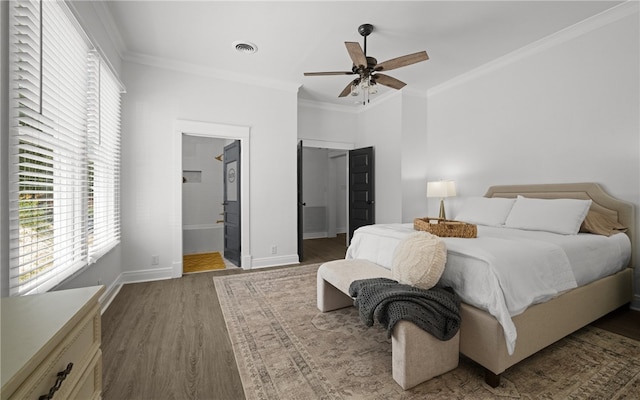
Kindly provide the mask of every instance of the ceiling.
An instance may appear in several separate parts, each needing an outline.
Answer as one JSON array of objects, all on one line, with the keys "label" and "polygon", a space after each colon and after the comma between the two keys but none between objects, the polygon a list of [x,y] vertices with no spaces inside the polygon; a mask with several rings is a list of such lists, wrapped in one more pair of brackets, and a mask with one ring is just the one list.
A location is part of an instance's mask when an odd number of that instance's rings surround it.
[{"label": "ceiling", "polygon": [[[619,1],[323,1],[274,2],[270,1],[146,1],[105,1],[100,8],[112,28],[117,29],[116,40],[125,59],[144,57],[157,61],[196,67],[222,79],[300,86],[299,98],[311,101],[357,107],[353,97],[337,98],[353,76],[328,76],[304,77],[303,72],[332,71],[347,71],[351,69],[351,61],[345,48],[344,41],[363,41],[357,30],[360,23],[374,24],[374,30],[367,40],[367,55],[377,58],[378,62],[423,50],[429,54],[430,60],[391,71],[386,73],[407,83],[406,90],[424,93],[430,88],[617,5]],[[252,42],[259,48],[256,54],[238,53],[232,43],[239,40]],[[382,88],[372,101],[393,93],[393,89]]]}]

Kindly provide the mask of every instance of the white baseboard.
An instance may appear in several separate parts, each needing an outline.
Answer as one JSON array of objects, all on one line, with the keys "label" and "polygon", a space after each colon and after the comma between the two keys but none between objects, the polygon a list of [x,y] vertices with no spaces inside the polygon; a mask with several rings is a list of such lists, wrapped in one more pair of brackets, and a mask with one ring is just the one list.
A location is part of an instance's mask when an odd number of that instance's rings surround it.
[{"label": "white baseboard", "polygon": [[172,279],[172,274],[173,268],[169,267],[170,268],[146,269],[148,270],[129,271],[121,273],[112,284],[107,287],[104,294],[100,297],[99,301],[101,305],[101,315],[105,312],[124,284],[159,280]]},{"label": "white baseboard", "polygon": [[101,316],[105,312],[110,305],[113,300],[119,292],[123,285],[121,281],[122,274],[120,274],[112,284],[108,286],[102,296],[100,297],[99,302],[101,306]]},{"label": "white baseboard", "polygon": [[[296,254],[294,255],[289,255],[269,257],[259,258],[253,259],[250,265],[251,265],[249,269],[263,268],[277,266],[295,264],[299,263],[298,255]],[[244,269],[244,263],[243,266]]]},{"label": "white baseboard", "polygon": [[[321,238],[336,237],[334,236],[329,236],[328,232],[306,232],[308,233],[303,233],[303,238],[304,240],[309,239],[316,239]],[[336,230],[336,234],[343,234],[347,233],[347,232],[346,228],[339,228]]]},{"label": "white baseboard", "polygon": [[171,267],[166,267],[164,268],[148,269],[144,270],[128,271],[121,273],[121,279],[123,284],[130,283],[143,282],[161,280],[169,279],[173,278],[172,274],[174,269]]},{"label": "white baseboard", "polygon": [[328,237],[328,233],[326,232],[310,232],[308,233],[303,233],[303,238],[304,240],[311,239],[326,238]]},{"label": "white baseboard", "polygon": [[251,255],[245,255],[241,256],[241,268],[248,269],[252,268],[251,267],[252,258]]}]

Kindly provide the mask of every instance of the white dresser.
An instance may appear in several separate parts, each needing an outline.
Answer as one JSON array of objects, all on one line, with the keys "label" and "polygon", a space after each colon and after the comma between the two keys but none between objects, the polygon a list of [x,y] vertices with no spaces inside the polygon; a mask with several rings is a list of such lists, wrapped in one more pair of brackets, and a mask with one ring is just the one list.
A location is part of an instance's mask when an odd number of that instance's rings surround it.
[{"label": "white dresser", "polygon": [[0,371],[1,385],[0,400],[29,399],[37,400],[41,398],[66,399],[101,399],[102,385],[101,318],[98,299],[104,291],[104,286],[91,287],[59,291],[27,296],[0,298],[1,312],[1,345],[0,349],[1,367]]}]

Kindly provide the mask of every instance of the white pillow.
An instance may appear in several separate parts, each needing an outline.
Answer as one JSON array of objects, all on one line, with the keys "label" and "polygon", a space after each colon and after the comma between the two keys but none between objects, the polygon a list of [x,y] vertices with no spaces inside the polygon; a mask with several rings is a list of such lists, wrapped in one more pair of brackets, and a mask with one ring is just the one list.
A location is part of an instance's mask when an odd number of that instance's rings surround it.
[{"label": "white pillow", "polygon": [[577,234],[581,224],[588,213],[592,200],[564,199],[543,199],[527,198],[519,195],[506,220],[505,226],[511,228],[541,231],[570,235]]},{"label": "white pillow", "polygon": [[503,226],[516,200],[513,198],[497,198],[475,197],[471,197],[466,199],[462,208],[455,219],[459,221],[462,221],[474,224],[492,226]]},{"label": "white pillow", "polygon": [[427,232],[419,231],[409,235],[400,242],[396,248],[394,253],[392,265],[392,278],[400,283],[409,285],[428,290],[436,285],[440,279],[445,267],[447,255],[446,244],[437,236]]}]

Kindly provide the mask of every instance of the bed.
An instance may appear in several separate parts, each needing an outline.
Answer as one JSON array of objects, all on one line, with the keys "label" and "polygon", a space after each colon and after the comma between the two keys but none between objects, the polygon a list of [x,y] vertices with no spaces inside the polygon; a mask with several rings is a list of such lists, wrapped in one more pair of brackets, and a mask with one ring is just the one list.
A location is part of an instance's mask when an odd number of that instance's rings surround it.
[{"label": "bed", "polygon": [[[617,268],[607,270],[596,277],[579,277],[574,284],[562,284],[556,286],[557,293],[547,293],[522,310],[518,310],[505,318],[500,312],[483,306],[471,305],[472,301],[466,302],[464,296],[461,309],[460,352],[485,368],[485,382],[494,387],[500,383],[500,374],[511,366],[604,315],[630,302],[632,298],[632,267],[635,261],[635,254],[631,251],[634,235],[634,214],[633,205],[610,196],[597,183],[572,183],[562,184],[491,186],[484,196],[488,198],[515,198],[520,195],[527,198],[544,199],[574,199],[591,200],[588,210],[608,216],[626,227],[626,237],[620,234],[612,236],[619,243],[627,243],[629,253]],[[395,224],[376,227],[366,235],[356,233],[347,252],[347,258],[364,258],[383,266],[390,266],[391,250],[396,242],[411,230],[407,225]],[[517,340],[512,339],[506,324],[511,324],[517,335]],[[575,264],[580,258],[577,252],[571,260]],[[447,277],[448,261],[443,280]],[[483,231],[479,225],[479,239]],[[450,248],[449,258],[454,259]]]}]

